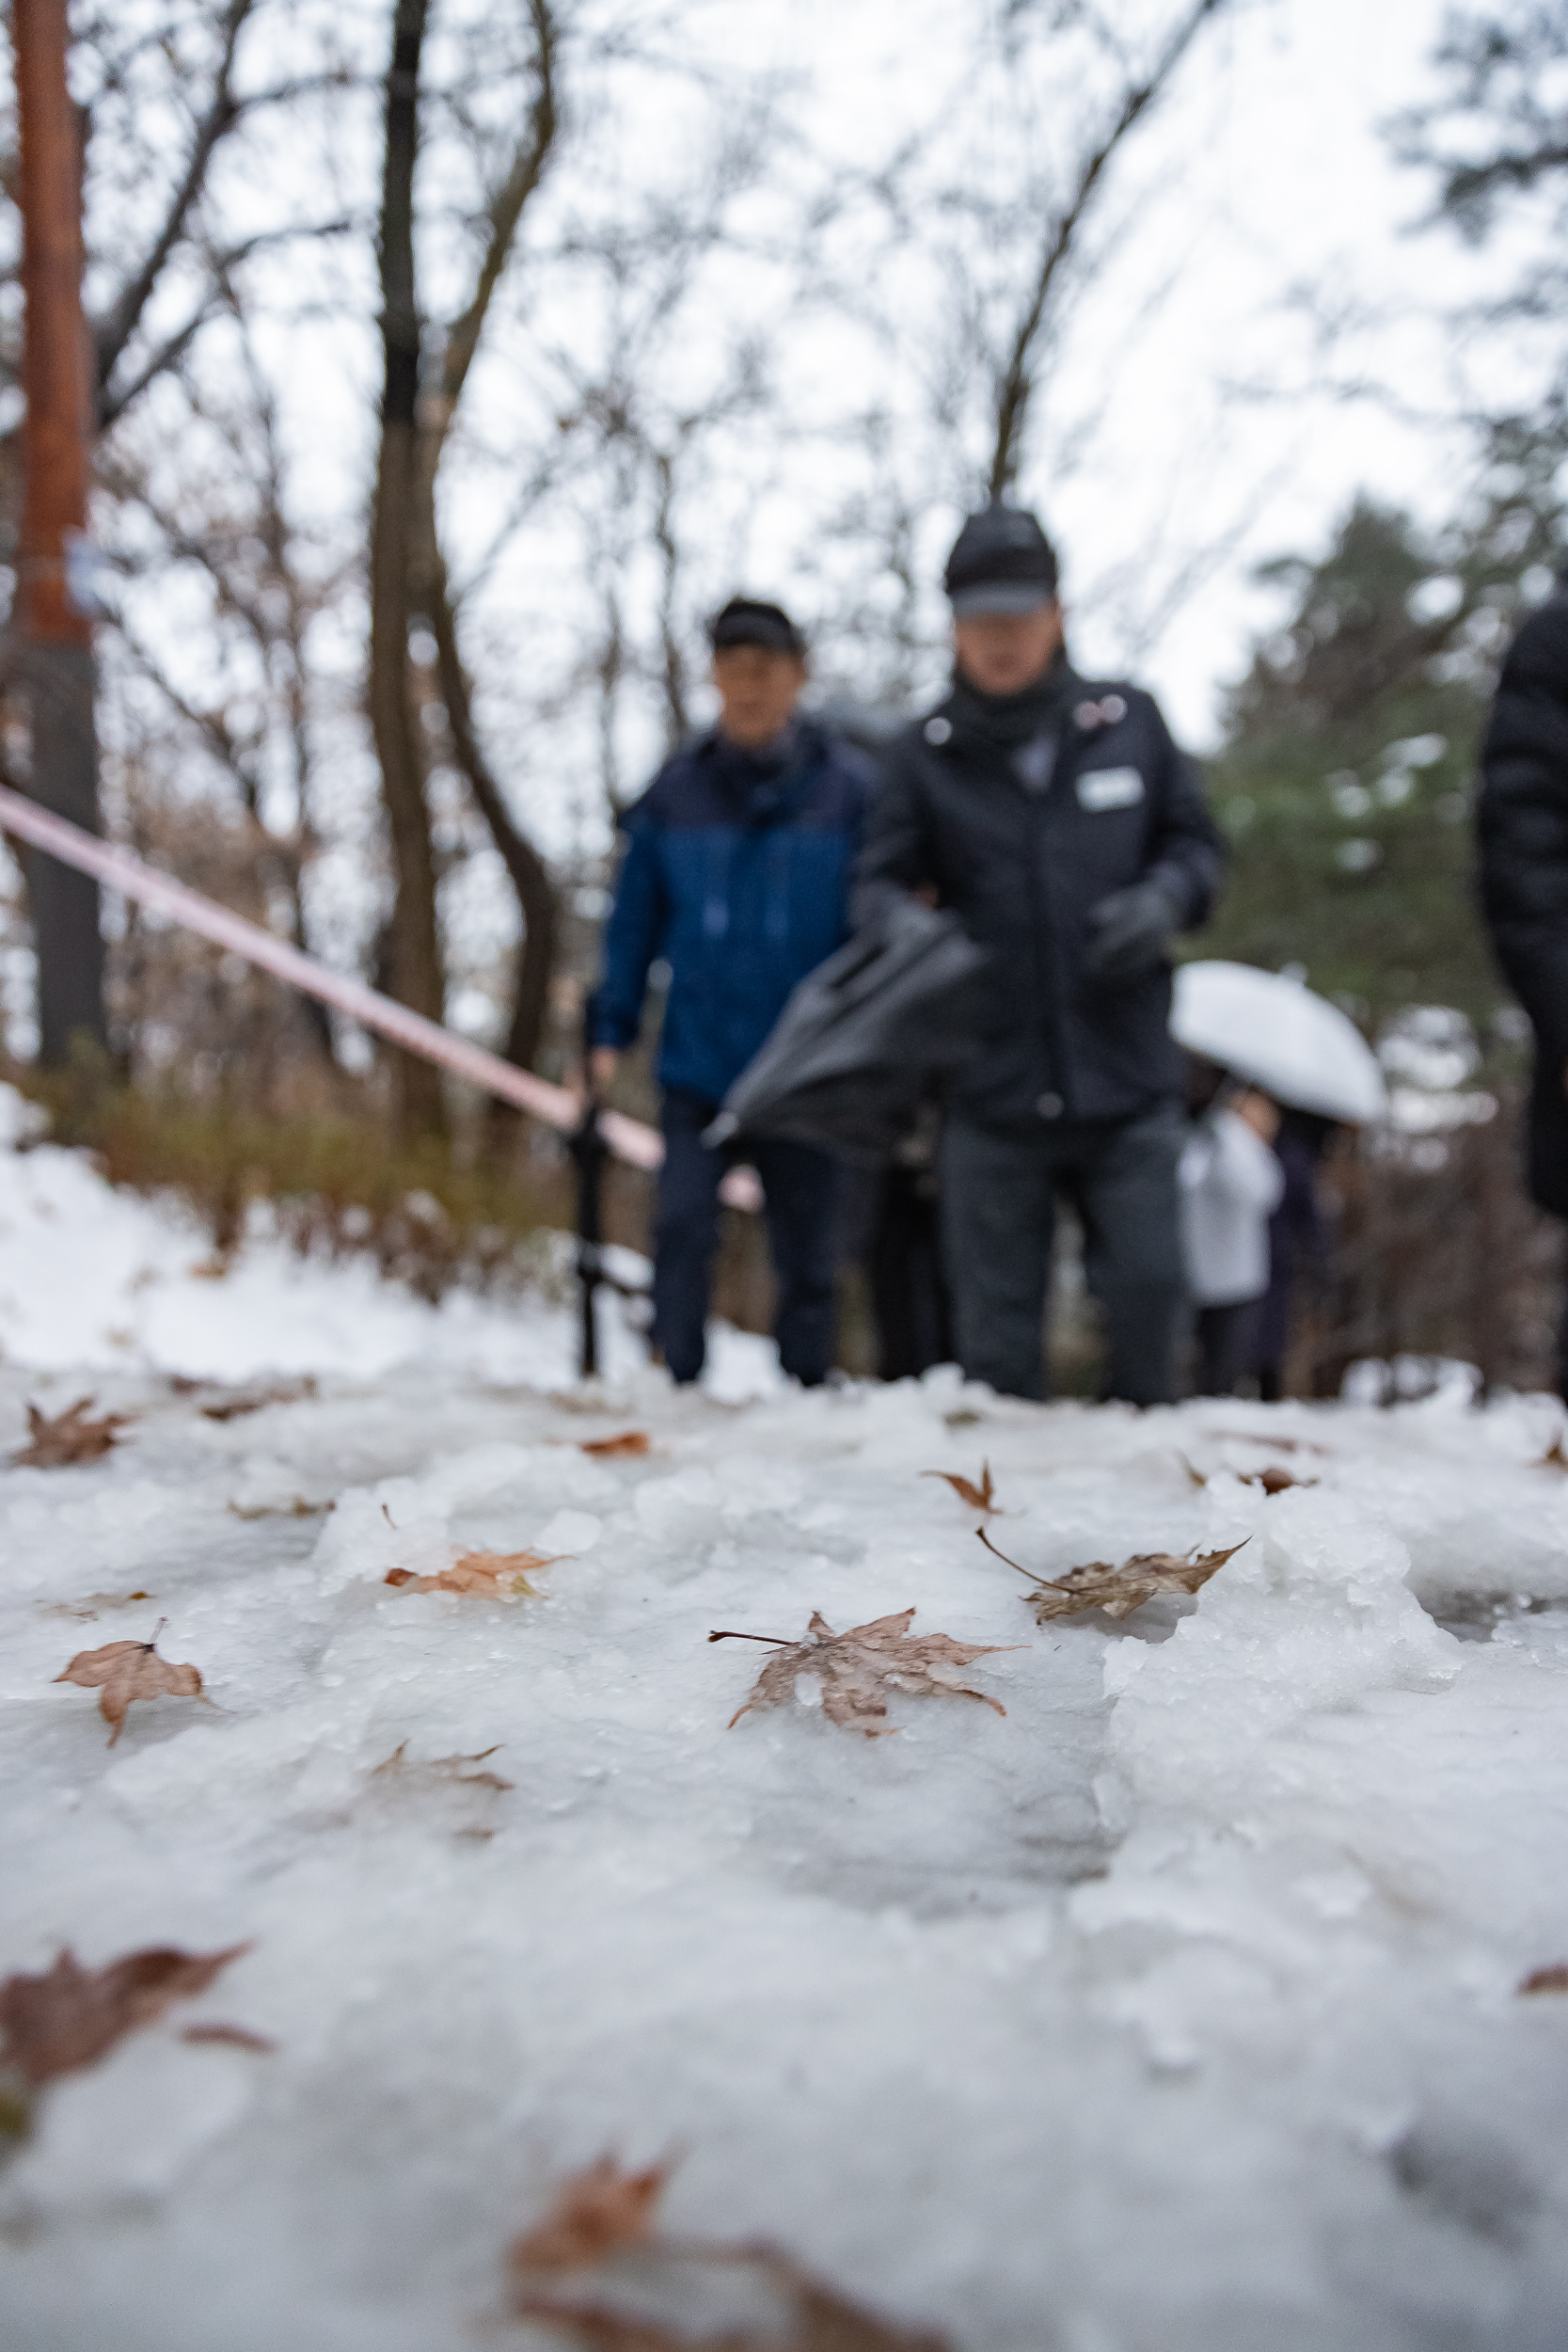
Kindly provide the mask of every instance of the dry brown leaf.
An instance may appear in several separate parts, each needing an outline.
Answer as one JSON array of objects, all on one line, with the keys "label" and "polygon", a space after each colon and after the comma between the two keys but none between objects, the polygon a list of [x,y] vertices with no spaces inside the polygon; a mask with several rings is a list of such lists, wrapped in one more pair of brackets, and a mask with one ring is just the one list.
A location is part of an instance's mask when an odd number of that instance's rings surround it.
[{"label": "dry brown leaf", "polygon": [[1243,1443],[1272,1449],[1289,1454],[1302,1452],[1326,1457],[1331,1450],[1305,1438],[1265,1434],[1250,1431],[1215,1431],[1208,1433],[1212,1441]]},{"label": "dry brown leaf", "polygon": [[628,2245],[646,2242],[651,2234],[655,2208],[673,2165],[670,2160],[636,2172],[626,2172],[612,2154],[607,2154],[566,2181],[543,2219],[513,2243],[507,2257],[513,2274],[525,2276],[573,2268],[593,2263]]},{"label": "dry brown leaf", "polygon": [[199,1407],[203,1417],[219,1424],[248,1416],[276,1404],[290,1404],[315,1397],[318,1384],[312,1377],[302,1382],[245,1394]]},{"label": "dry brown leaf", "polygon": [[1195,1560],[1166,1553],[1134,1555],[1119,1566],[1098,1561],[1074,1567],[1060,1579],[1043,1579],[1002,1553],[980,1529],[976,1536],[993,1555],[1030,1580],[1038,1589],[1026,1597],[1041,1626],[1056,1617],[1100,1609],[1114,1619],[1125,1617],[1150,1598],[1162,1594],[1194,1595],[1249,1538]]},{"label": "dry brown leaf", "polygon": [[540,1555],[529,1550],[507,1555],[481,1552],[466,1553],[435,1576],[420,1576],[405,1569],[393,1569],[383,1580],[388,1585],[416,1592],[482,1593],[494,1597],[503,1591],[530,1597],[541,1597],[528,1580],[530,1572],[536,1572],[569,1555]]},{"label": "dry brown leaf", "polygon": [[644,1456],[650,1452],[651,1439],[647,1431],[630,1430],[618,1435],[581,1443],[580,1448],[587,1454],[605,1458]]},{"label": "dry brown leaf", "polygon": [[[588,2352],[948,2352],[943,2338],[895,2328],[847,2301],[774,2246],[657,2237],[653,2230],[655,2210],[671,2169],[669,2163],[626,2174],[608,2156],[567,2182],[543,2221],[513,2244],[508,2256],[514,2315],[545,2323]],[[745,2304],[768,2306],[767,2319],[715,2326],[711,2314],[684,2327],[667,2316],[684,2290],[700,2312],[706,2299],[701,2289],[723,2272],[731,2275]],[[659,2317],[638,2312],[638,2302],[658,2306]]]},{"label": "dry brown leaf", "polygon": [[246,1943],[210,1954],[189,1954],[173,1947],[152,1947],[129,1954],[99,1970],[83,1969],[69,1949],[62,1950],[46,1975],[13,1975],[0,1983],[0,2023],[6,2059],[35,2086],[93,2062],[128,2032],[152,2022],[172,2001],[199,1994],[228,1964],[252,1947]]},{"label": "dry brown leaf", "polygon": [[731,1727],[752,1708],[793,1702],[797,1677],[804,1673],[820,1677],[823,1711],[830,1721],[873,1737],[891,1736],[896,1726],[884,1726],[887,1691],[897,1690],[922,1694],[952,1694],[975,1699],[1004,1716],[1006,1710],[997,1700],[958,1681],[959,1671],[980,1657],[1021,1645],[970,1645],[938,1633],[911,1639],[908,1629],[916,1612],[913,1607],[836,1635],[818,1613],[813,1612],[806,1640],[793,1644],[770,1637],[723,1631],[709,1632],[709,1643],[734,1638],[774,1643],[780,1652],[762,1671],[748,1700],[731,1719]]},{"label": "dry brown leaf", "polygon": [[[1275,1465],[1271,1464],[1253,1471],[1231,1471],[1240,1483],[1260,1486],[1267,1495],[1273,1495],[1292,1487],[1316,1486],[1317,1478],[1303,1478]],[[1182,1459],[1191,1484],[1199,1489],[1208,1486],[1211,1476],[1222,1473],[1201,1473],[1183,1454]],[[1262,1442],[1294,1442],[1281,1440]]]},{"label": "dry brown leaf", "polygon": [[934,1470],[918,1473],[923,1477],[944,1480],[966,1505],[989,1515],[994,1513],[996,1507],[993,1500],[994,1488],[988,1460],[983,1464],[981,1480],[978,1485],[958,1474]]},{"label": "dry brown leaf", "polygon": [[431,1780],[501,1793],[512,1790],[515,1785],[492,1772],[465,1772],[461,1767],[480,1764],[499,1751],[499,1744],[470,1755],[459,1755],[433,1759],[406,1759],[406,1740],[370,1774],[372,1779],[388,1775],[411,1781]]},{"label": "dry brown leaf", "polygon": [[271,2054],[278,2046],[272,2038],[237,2026],[222,2023],[193,2025],[183,2029],[181,2039],[189,2044],[230,2046],[261,2054]]},{"label": "dry brown leaf", "polygon": [[1257,1471],[1238,1474],[1241,1483],[1260,1486],[1266,1494],[1271,1496],[1293,1487],[1308,1487],[1320,1483],[1314,1478],[1302,1478],[1277,1466],[1270,1464]]},{"label": "dry brown leaf", "polygon": [[92,1421],[87,1417],[96,1399],[89,1395],[80,1399],[60,1415],[49,1418],[34,1404],[27,1405],[30,1442],[12,1456],[14,1466],[47,1467],[68,1466],[98,1460],[117,1444],[117,1433],[130,1422],[130,1415],[110,1414]]},{"label": "dry brown leaf", "polygon": [[1538,1460],[1534,1467],[1568,1471],[1568,1452],[1564,1451],[1563,1435],[1560,1432],[1549,1451]]},{"label": "dry brown leaf", "polygon": [[245,1507],[231,1501],[225,1506],[229,1513],[243,1522],[255,1522],[273,1518],[286,1518],[297,1519],[331,1514],[336,1506],[333,1501],[312,1503],[296,1495],[290,1503]]},{"label": "dry brown leaf", "polygon": [[55,1680],[100,1690],[100,1712],[112,1728],[109,1746],[118,1743],[129,1704],[165,1694],[201,1697],[203,1677],[194,1664],[170,1662],[159,1658],[154,1647],[161,1623],[150,1643],[121,1641],[76,1655]]},{"label": "dry brown leaf", "polygon": [[1521,1994],[1560,1994],[1568,1993],[1568,1963],[1547,1964],[1532,1971],[1523,1979],[1517,1989]]}]

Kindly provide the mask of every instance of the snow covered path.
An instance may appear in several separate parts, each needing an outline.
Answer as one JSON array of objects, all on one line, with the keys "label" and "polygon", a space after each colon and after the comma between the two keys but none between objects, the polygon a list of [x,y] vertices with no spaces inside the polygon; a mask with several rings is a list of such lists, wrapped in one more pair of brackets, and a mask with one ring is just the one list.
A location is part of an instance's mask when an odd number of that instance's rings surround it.
[{"label": "snow covered path", "polygon": [[[1568,1474],[1537,1465],[1560,1425],[1546,1399],[1469,1413],[1449,1398],[1389,1413],[1205,1405],[1152,1415],[1003,1404],[941,1375],[919,1387],[780,1393],[736,1341],[721,1399],[675,1395],[626,1347],[597,1398],[566,1391],[563,1314],[406,1301],[349,1269],[299,1268],[259,1249],[219,1281],[191,1274],[200,1248],[162,1212],[110,1196],[82,1162],[0,1152],[0,1450],[87,1390],[135,1420],[101,1463],[0,1472],[0,1973],[45,1968],[63,1943],[94,1966],[144,1945],[253,1946],[203,1994],[42,2093],[39,2129],[0,2174],[0,2319],[15,2352],[443,2352],[474,2342],[553,2342],[503,2319],[500,2253],[565,2172],[612,2147],[635,2161],[679,2150],[668,2221],[705,2237],[771,2238],[874,2311],[937,2328],[971,2352],[1557,2352],[1568,2335],[1568,1997],[1516,1993],[1528,1971],[1568,1958]],[[978,1661],[970,1678],[1006,1706],[895,1696],[895,1737],[868,1740],[824,1720],[816,1691],[725,1729],[768,1652],[705,1639],[714,1627],[799,1638],[814,1607],[839,1629],[913,1605],[914,1629],[1022,1647]],[[975,1515],[926,1470],[977,1473],[990,1461],[1000,1545],[1035,1570],[1252,1539],[1193,1601],[1036,1628],[1022,1581],[974,1541]],[[138,1704],[112,1753],[91,1692],[52,1681],[76,1649],[153,1631],[166,1657],[198,1663],[212,1700]],[[472,1549],[567,1554],[515,1599],[388,1587]],[[317,1391],[221,1421],[202,1408],[313,1369]],[[270,2055],[182,2039],[203,2019],[271,2036]],[[1235,1475],[1271,1462],[1318,1483],[1270,1496]],[[645,1457],[596,1458],[582,1440],[645,1429]]]}]

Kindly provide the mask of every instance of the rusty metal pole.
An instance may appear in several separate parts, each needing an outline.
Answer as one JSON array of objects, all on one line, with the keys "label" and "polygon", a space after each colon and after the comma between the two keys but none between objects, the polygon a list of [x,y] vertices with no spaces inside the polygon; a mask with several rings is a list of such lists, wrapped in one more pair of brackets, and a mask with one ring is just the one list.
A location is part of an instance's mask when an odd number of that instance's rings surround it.
[{"label": "rusty metal pole", "polygon": [[[90,832],[99,831],[92,633],[86,569],[91,372],[82,304],[81,135],[67,83],[68,0],[15,0],[13,15],[20,127],[24,308],[24,491],[16,616],[18,670],[31,707],[31,794],[40,804]],[[25,866],[39,970],[40,1061],[63,1066],[81,1046],[107,1050],[98,885],[42,853],[30,853]]]}]

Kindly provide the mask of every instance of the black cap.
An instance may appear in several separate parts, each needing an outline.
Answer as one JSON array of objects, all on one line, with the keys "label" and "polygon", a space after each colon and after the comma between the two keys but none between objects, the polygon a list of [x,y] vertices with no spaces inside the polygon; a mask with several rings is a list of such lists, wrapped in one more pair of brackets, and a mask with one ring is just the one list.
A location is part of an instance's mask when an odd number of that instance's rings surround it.
[{"label": "black cap", "polygon": [[965,520],[947,562],[943,581],[957,618],[963,619],[989,613],[1019,613],[1039,609],[1055,598],[1059,570],[1055,553],[1034,514],[995,501]]},{"label": "black cap", "polygon": [[707,630],[714,652],[731,647],[750,645],[804,660],[806,652],[805,639],[781,606],[768,601],[740,596],[732,598],[713,618]]}]

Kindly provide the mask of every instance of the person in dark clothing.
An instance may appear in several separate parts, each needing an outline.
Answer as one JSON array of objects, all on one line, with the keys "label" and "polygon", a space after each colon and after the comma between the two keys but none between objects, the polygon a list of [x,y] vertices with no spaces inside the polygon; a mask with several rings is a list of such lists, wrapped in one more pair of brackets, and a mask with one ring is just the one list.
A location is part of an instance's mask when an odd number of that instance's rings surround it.
[{"label": "person in dark clothing", "polygon": [[[1553,595],[1523,622],[1505,659],[1481,749],[1478,823],[1481,902],[1497,961],[1530,1019],[1536,1045],[1528,1135],[1528,1183],[1535,1202],[1552,1215],[1568,1218],[1568,574],[1562,575]],[[1568,1325],[1565,1318],[1559,1364],[1559,1391],[1568,1397]]]},{"label": "person in dark clothing", "polygon": [[1283,1170],[1284,1189],[1269,1225],[1270,1276],[1268,1288],[1260,1301],[1253,1339],[1253,1362],[1261,1402],[1275,1403],[1282,1399],[1295,1295],[1301,1276],[1309,1269],[1322,1270],[1327,1260],[1327,1236],[1317,1187],[1318,1168],[1335,1130],[1334,1122],[1315,1115],[1286,1108],[1272,1146]]},{"label": "person in dark clothing", "polygon": [[1179,1056],[1168,1033],[1170,939],[1208,913],[1223,857],[1195,766],[1176,748],[1153,698],[1125,681],[1085,680],[1066,659],[1055,555],[1034,516],[997,503],[965,522],[945,570],[954,617],[955,675],[949,695],[891,747],[855,881],[856,926],[881,918],[899,892],[933,895],[992,956],[975,1049],[950,1090],[942,1164],[944,1234],[960,1361],[967,1375],[1025,1398],[1044,1395],[1043,1321],[1057,1194],[1071,1198],[1085,1228],[1087,1279],[1106,1316],[1106,1394],[1144,1405],[1174,1395],[1174,1350],[1184,1296],[1176,1171],[1184,1137]]},{"label": "person in dark clothing", "polygon": [[[718,1241],[718,1191],[729,1156],[701,1141],[726,1091],[767,1038],[795,985],[847,938],[847,887],[874,772],[869,760],[796,710],[806,672],[804,641],[779,606],[738,597],[712,624],[713,673],[722,709],[715,730],[672,755],[622,822],[627,844],[605,940],[603,977],[589,1006],[590,1076],[600,1094],[612,1083],[619,1055],[638,1037],[651,965],[662,957],[671,975],[658,1062],[665,1145],[655,1227],[654,1338],[677,1383],[694,1382],[702,1372],[712,1262]],[[827,1153],[792,1141],[754,1140],[745,1154],[760,1174],[779,1293],[775,1329],[784,1371],[808,1386],[823,1380],[833,1358],[838,1166]]]}]

